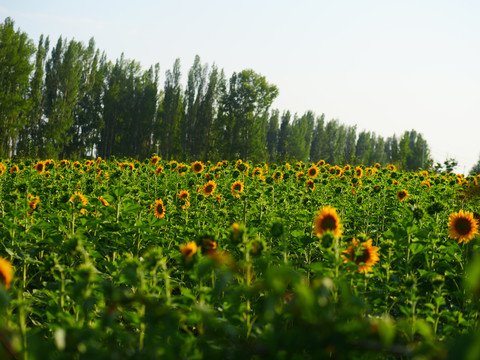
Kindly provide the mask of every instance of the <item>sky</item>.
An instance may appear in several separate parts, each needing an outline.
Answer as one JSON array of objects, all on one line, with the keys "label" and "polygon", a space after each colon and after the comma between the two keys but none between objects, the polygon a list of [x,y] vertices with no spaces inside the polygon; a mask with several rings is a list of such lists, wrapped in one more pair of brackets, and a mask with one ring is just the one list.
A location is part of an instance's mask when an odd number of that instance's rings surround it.
[{"label": "sky", "polygon": [[326,120],[335,119],[348,126],[357,125],[357,133],[363,130],[374,132],[384,138],[414,129],[426,139],[434,161],[442,163],[449,158],[455,158],[459,164],[454,171],[467,174],[480,156],[480,0],[244,0],[168,0],[95,0],[72,1],[60,0],[0,0],[0,22],[9,16],[36,44],[41,34],[49,37],[54,44],[60,36],[86,43],[93,37],[97,47],[113,62],[121,56],[140,62],[144,70],[159,62],[162,87],[165,72],[173,67],[174,60],[180,58],[184,82],[196,55],[200,55],[201,63],[214,64],[225,71],[227,79],[234,73],[249,68],[266,77],[268,83],[278,86],[279,94],[271,107],[301,115],[310,110],[319,116],[324,113]]}]

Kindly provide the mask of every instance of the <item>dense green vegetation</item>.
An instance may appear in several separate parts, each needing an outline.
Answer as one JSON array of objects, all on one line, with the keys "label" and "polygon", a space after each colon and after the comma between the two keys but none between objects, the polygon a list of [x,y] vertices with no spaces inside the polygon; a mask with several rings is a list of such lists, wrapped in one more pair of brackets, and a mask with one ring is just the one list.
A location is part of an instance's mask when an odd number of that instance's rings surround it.
[{"label": "dense green vegetation", "polygon": [[128,158],[121,161],[4,161],[0,166],[0,355],[1,359],[265,359],[380,359],[391,358],[440,359],[479,358],[478,339],[480,268],[478,249],[479,177],[396,170],[394,166],[357,167],[299,163],[259,164],[244,161],[184,164],[153,157],[141,163]]},{"label": "dense green vegetation", "polygon": [[160,87],[160,68],[157,64],[144,71],[138,62],[122,57],[112,62],[96,47],[93,37],[87,45],[81,42],[60,38],[53,44],[48,37],[41,36],[36,46],[26,33],[15,29],[14,21],[8,17],[0,26],[0,157],[79,159],[100,156],[104,158],[125,156],[142,159],[156,153],[165,159],[190,160],[233,160],[240,158],[258,161],[300,160],[318,162],[321,158],[330,163],[372,165],[377,162],[395,164],[398,168],[416,170],[421,167],[428,169],[432,167],[428,146],[422,135],[413,130],[386,138],[367,130],[357,131],[356,126],[347,126],[334,119],[326,120],[324,114],[317,116],[311,110],[299,115],[270,108],[280,89],[252,70],[243,70],[228,77],[215,65],[202,64],[198,55],[187,74],[186,85],[183,90],[180,61],[176,60],[172,69],[165,72],[163,88]]}]

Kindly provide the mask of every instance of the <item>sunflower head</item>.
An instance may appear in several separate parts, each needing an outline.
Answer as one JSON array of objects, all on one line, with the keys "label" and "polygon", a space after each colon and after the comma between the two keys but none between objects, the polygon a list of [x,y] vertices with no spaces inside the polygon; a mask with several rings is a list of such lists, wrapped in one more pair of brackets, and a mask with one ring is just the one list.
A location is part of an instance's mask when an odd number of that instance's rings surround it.
[{"label": "sunflower head", "polygon": [[261,176],[263,172],[263,169],[258,167],[256,167],[255,169],[254,167],[253,174],[254,177]]},{"label": "sunflower head", "polygon": [[45,168],[45,163],[41,161],[35,164],[34,168],[37,173],[42,174],[44,172]]},{"label": "sunflower head", "polygon": [[163,201],[160,199],[158,200],[156,200],[154,206],[154,212],[155,216],[159,219],[161,219],[165,217],[165,209]]},{"label": "sunflower head", "polygon": [[460,210],[460,211],[450,214],[449,218],[448,229],[448,234],[450,238],[459,240],[458,243],[462,242],[467,243],[475,237],[479,232],[479,224],[478,220],[474,218],[474,214],[471,212]]},{"label": "sunflower head", "polygon": [[74,204],[80,204],[84,206],[86,206],[88,202],[88,200],[81,192],[77,191],[75,191],[73,196],[70,199],[70,201]]},{"label": "sunflower head", "polygon": [[354,238],[351,243],[348,249],[343,251],[343,255],[344,263],[350,262],[354,262],[358,267],[358,271],[365,273],[369,272],[372,268],[379,260],[378,247],[372,246],[372,239],[369,239],[368,241],[360,243],[360,240]]},{"label": "sunflower head", "polygon": [[309,177],[314,178],[318,175],[319,171],[318,167],[314,165],[312,166],[308,169],[307,173]]},{"label": "sunflower head", "polygon": [[196,242],[192,241],[191,241],[179,246],[182,256],[186,262],[190,262],[193,258],[193,257],[196,253],[198,248]]},{"label": "sunflower head", "polygon": [[156,168],[155,173],[156,175],[160,175],[163,171],[164,169],[162,165],[160,165]]},{"label": "sunflower head", "polygon": [[30,194],[28,194],[28,201],[29,209],[30,207],[29,213],[31,213],[37,209],[39,201],[39,197],[38,196],[34,196]]},{"label": "sunflower head", "polygon": [[19,167],[17,165],[15,165],[13,166],[9,169],[10,174],[11,173],[15,173],[19,172]]},{"label": "sunflower head", "polygon": [[429,191],[431,187],[430,181],[426,180],[424,182],[423,180],[420,184],[420,186],[426,187],[427,191]]},{"label": "sunflower head", "polygon": [[203,188],[203,194],[206,196],[212,195],[215,190],[217,185],[216,184],[213,180],[211,180],[206,183]]},{"label": "sunflower head", "polygon": [[98,198],[104,206],[109,206],[109,205],[108,201],[101,196]]},{"label": "sunflower head", "polygon": [[319,162],[318,160],[317,166],[322,167],[320,166],[325,166],[325,164],[326,164],[324,160],[320,160]]},{"label": "sunflower head", "polygon": [[397,194],[397,196],[398,200],[402,201],[406,199],[409,195],[407,191],[405,190],[400,190]]},{"label": "sunflower head", "polygon": [[177,195],[179,199],[183,199],[187,200],[189,198],[189,194],[190,195],[188,190],[181,190]]},{"label": "sunflower head", "polygon": [[150,160],[150,164],[152,165],[156,165],[160,160],[160,157],[158,156],[152,156]]},{"label": "sunflower head", "polygon": [[276,171],[273,175],[273,179],[278,180],[284,179],[283,178],[283,173],[280,171]]},{"label": "sunflower head", "polygon": [[329,206],[327,206],[320,210],[314,220],[314,231],[317,236],[320,237],[327,232],[333,232],[334,236],[340,237],[342,234],[342,232],[340,220],[336,212],[336,209]]},{"label": "sunflower head", "polygon": [[236,181],[232,184],[231,189],[231,191],[234,196],[236,197],[240,197],[240,195],[244,190],[244,184],[240,181]]},{"label": "sunflower head", "polygon": [[355,170],[355,173],[356,177],[361,178],[363,175],[363,169],[361,167],[357,166]]},{"label": "sunflower head", "polygon": [[315,182],[313,180],[309,179],[308,179],[306,183],[307,187],[308,190],[313,191],[314,191],[315,187]]},{"label": "sunflower head", "polygon": [[217,243],[209,236],[205,236],[201,238],[200,243],[202,249],[202,253],[204,253],[208,254],[213,252],[216,251],[217,247]]},{"label": "sunflower head", "polygon": [[8,260],[1,257],[0,258],[0,282],[3,286],[5,289],[9,289],[12,281],[13,275],[13,269],[11,264]]},{"label": "sunflower head", "polygon": [[196,161],[191,164],[191,168],[192,170],[195,174],[200,173],[204,170],[204,166],[202,162],[198,161]]}]

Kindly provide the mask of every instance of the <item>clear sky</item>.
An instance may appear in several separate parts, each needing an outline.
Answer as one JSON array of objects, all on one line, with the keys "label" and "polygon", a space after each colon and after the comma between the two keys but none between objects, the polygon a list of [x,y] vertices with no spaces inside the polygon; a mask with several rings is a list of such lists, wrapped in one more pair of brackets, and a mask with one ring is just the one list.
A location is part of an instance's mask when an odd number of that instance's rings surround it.
[{"label": "clear sky", "polygon": [[368,130],[385,137],[414,129],[427,139],[434,161],[442,162],[452,156],[460,163],[455,171],[467,173],[478,160],[480,149],[480,0],[244,0],[240,1],[222,0],[128,0],[84,0],[80,1],[58,0],[0,0],[0,20],[9,17],[37,43],[40,34],[49,35],[54,44],[60,35],[86,43],[93,36],[98,49],[105,51],[109,60],[115,61],[123,52],[127,58],[139,61],[145,69],[158,62],[162,73],[171,68],[176,58],[180,58],[184,79],[197,53],[203,62],[224,69],[227,79],[235,72],[250,68],[265,76],[268,82],[277,85],[280,92],[272,107],[301,114],[309,110],[348,125],[357,125],[357,131]]}]

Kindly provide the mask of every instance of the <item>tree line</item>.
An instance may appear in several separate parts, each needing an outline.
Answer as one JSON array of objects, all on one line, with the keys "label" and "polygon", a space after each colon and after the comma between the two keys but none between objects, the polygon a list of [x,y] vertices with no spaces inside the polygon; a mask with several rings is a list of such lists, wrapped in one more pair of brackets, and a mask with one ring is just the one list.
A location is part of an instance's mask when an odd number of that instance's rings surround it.
[{"label": "tree line", "polygon": [[356,126],[346,126],[335,119],[326,120],[324,114],[317,116],[310,110],[301,115],[270,108],[280,90],[263,76],[250,69],[234,73],[228,78],[217,65],[203,64],[198,54],[187,74],[186,86],[182,86],[182,72],[179,58],[165,73],[163,87],[160,87],[160,65],[156,64],[145,71],[138,62],[121,57],[112,62],[96,47],[93,37],[86,46],[81,42],[60,38],[53,45],[48,37],[41,36],[36,46],[26,33],[16,29],[12,18],[7,18],[0,26],[0,157],[58,158],[121,157],[146,158],[155,153],[165,158],[186,161],[197,160],[244,159],[260,162],[296,160],[317,162],[322,159],[331,164],[362,163],[367,165],[391,163],[405,169],[429,168],[432,164],[426,140],[414,130],[405,131],[403,135],[384,138],[371,131],[357,131]]}]

